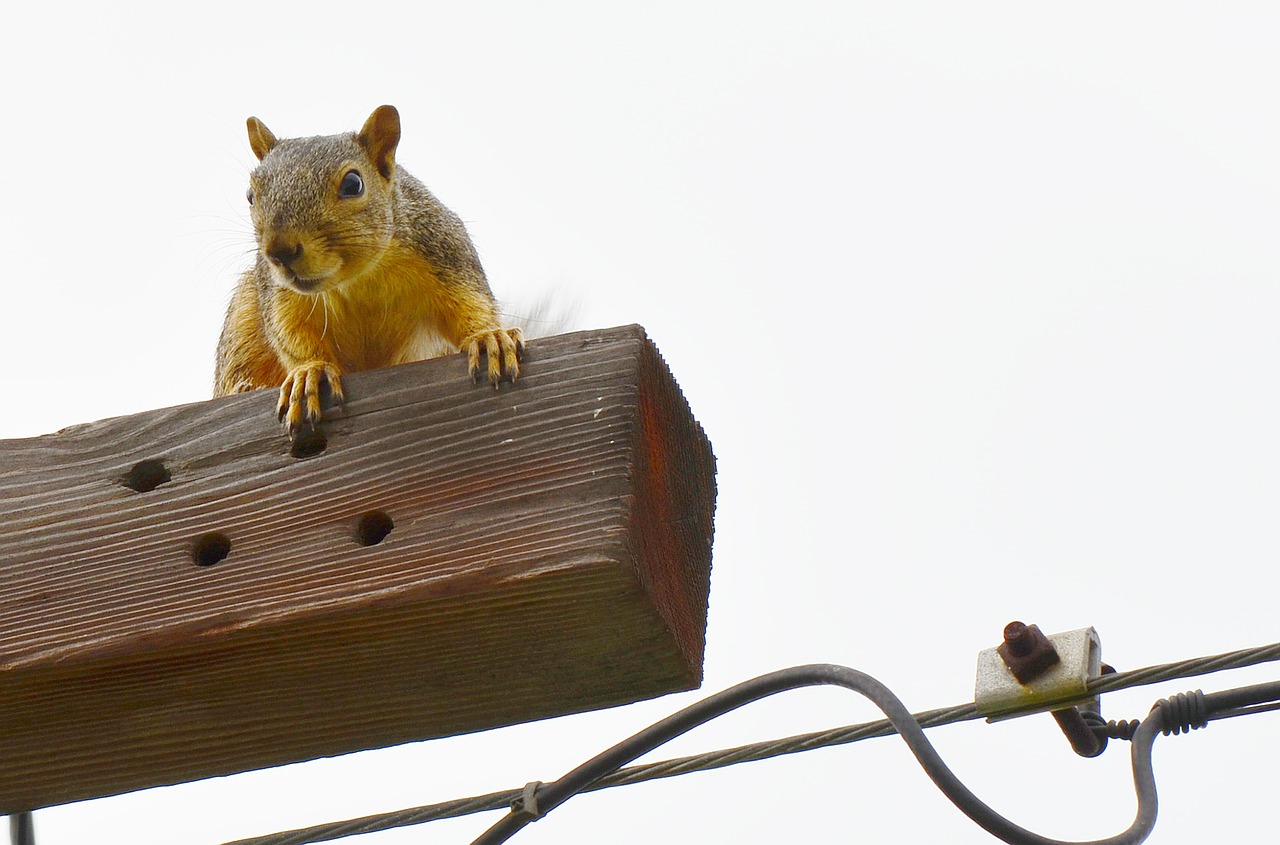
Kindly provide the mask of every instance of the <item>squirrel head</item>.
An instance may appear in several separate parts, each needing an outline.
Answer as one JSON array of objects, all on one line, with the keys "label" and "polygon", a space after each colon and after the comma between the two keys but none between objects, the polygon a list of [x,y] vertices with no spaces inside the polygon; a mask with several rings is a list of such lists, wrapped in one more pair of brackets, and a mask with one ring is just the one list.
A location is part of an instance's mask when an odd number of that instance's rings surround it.
[{"label": "squirrel head", "polygon": [[385,104],[374,111],[358,133],[286,139],[279,139],[256,117],[247,118],[250,146],[260,163],[251,173],[247,195],[261,262],[267,266],[272,280],[281,287],[308,294],[335,290],[357,279],[378,262],[391,242],[395,223],[396,183],[395,150],[401,134],[398,111]]}]

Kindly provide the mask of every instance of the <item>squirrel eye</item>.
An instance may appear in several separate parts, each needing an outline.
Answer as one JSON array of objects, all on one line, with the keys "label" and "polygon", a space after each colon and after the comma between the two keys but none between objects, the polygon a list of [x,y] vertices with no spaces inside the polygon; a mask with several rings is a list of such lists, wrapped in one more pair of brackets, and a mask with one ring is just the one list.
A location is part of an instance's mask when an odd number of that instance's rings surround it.
[{"label": "squirrel eye", "polygon": [[251,187],[246,190],[246,198],[251,207],[254,203],[254,193],[252,187]]},{"label": "squirrel eye", "polygon": [[338,193],[340,197],[357,197],[363,194],[364,190],[364,184],[360,175],[357,171],[353,170],[346,173],[340,184]]}]

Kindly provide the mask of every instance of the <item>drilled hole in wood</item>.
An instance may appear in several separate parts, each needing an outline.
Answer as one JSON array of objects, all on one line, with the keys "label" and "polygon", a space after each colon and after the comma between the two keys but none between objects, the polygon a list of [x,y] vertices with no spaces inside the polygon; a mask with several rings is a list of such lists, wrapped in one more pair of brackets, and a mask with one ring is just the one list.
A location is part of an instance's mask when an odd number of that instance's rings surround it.
[{"label": "drilled hole in wood", "polygon": [[219,532],[210,532],[199,537],[194,544],[192,555],[195,564],[202,567],[211,566],[220,562],[228,556],[231,548],[230,540],[226,535]]},{"label": "drilled hole in wood", "polygon": [[171,480],[170,472],[161,460],[149,459],[140,462],[133,467],[123,480],[123,485],[138,492],[150,492],[160,485]]},{"label": "drilled hole in wood", "polygon": [[327,437],[318,429],[310,428],[296,431],[292,438],[290,452],[293,457],[301,459],[311,457],[322,453],[327,447]]},{"label": "drilled hole in wood", "polygon": [[375,510],[361,516],[357,525],[356,538],[360,545],[367,546],[377,545],[385,539],[395,526],[392,520],[385,512]]}]

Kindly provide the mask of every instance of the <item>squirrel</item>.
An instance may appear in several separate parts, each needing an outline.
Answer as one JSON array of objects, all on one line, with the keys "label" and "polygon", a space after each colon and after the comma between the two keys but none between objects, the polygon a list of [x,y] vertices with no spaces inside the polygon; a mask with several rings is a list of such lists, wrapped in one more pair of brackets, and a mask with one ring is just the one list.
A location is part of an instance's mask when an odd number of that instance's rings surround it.
[{"label": "squirrel", "polygon": [[399,114],[392,105],[376,108],[358,133],[279,139],[256,117],[247,118],[249,143],[260,164],[251,172],[247,194],[257,247],[254,265],[241,277],[232,295],[217,348],[214,396],[278,386],[277,416],[292,437],[304,426],[314,427],[322,417],[322,400],[344,401],[341,374],[420,360],[453,351],[465,351],[472,380],[478,380],[482,353],[487,360],[487,379],[495,386],[518,378],[524,343],[521,329],[504,327],[475,248],[461,220],[394,160],[400,136]]}]

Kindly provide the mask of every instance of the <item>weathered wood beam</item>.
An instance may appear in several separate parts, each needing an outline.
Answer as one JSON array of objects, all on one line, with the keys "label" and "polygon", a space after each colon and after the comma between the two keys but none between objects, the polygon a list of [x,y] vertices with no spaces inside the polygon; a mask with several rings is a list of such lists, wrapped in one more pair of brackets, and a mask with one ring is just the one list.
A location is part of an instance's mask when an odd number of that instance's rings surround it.
[{"label": "weathered wood beam", "polygon": [[460,355],[347,377],[348,404],[325,424],[310,456],[296,457],[273,417],[274,394],[266,391],[81,425],[44,437],[0,442],[0,814],[620,704],[699,685],[709,585],[714,479],[712,450],[663,361],[638,326],[565,335],[529,343],[522,379],[499,390],[470,383]]}]

